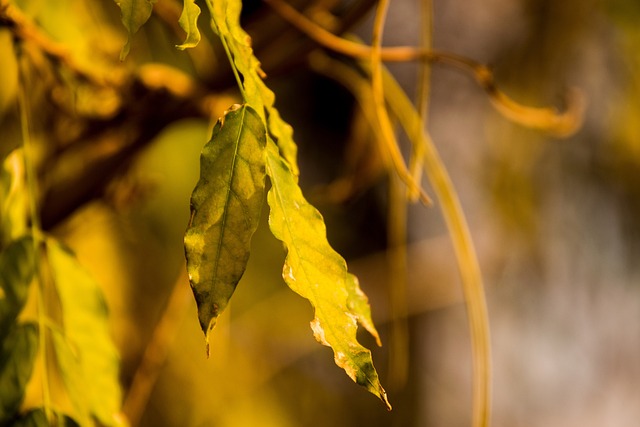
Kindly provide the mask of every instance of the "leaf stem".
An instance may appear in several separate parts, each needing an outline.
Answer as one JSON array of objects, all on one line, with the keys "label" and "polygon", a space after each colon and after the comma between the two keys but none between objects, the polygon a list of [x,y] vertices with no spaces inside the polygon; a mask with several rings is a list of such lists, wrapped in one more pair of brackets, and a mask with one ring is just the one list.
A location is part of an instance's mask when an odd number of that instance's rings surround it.
[{"label": "leaf stem", "polygon": [[237,68],[235,64],[234,58],[227,41],[226,36],[223,32],[219,30],[220,26],[216,20],[216,13],[214,12],[214,8],[212,0],[206,0],[207,6],[211,15],[211,22],[219,29],[213,28],[214,32],[219,33],[219,38],[227,56],[235,78],[237,83],[238,88],[245,103],[249,102],[248,101],[248,97],[245,91],[242,79]]},{"label": "leaf stem", "polygon": [[[410,139],[414,142],[412,145],[412,151],[409,163],[409,170],[411,175],[416,182],[421,182],[425,149],[423,144],[419,143],[422,130],[427,128],[429,109],[431,67],[430,61],[422,61],[419,65],[417,86],[416,93],[416,108],[421,119],[420,126],[415,129],[416,137]],[[433,20],[433,9],[432,0],[421,0],[420,12],[422,24],[420,41],[422,49],[431,50],[432,44]],[[415,202],[419,196],[414,192],[409,192],[408,195],[409,200]]]},{"label": "leaf stem", "polygon": [[384,90],[382,82],[382,64],[380,56],[383,28],[389,3],[388,0],[380,0],[376,9],[372,38],[372,48],[370,52],[371,80],[373,102],[373,106],[382,136],[382,140],[393,165],[399,177],[411,191],[418,193],[422,202],[427,205],[432,204],[431,200],[418,183],[414,181],[408,171],[397,142],[389,116],[386,109]]}]

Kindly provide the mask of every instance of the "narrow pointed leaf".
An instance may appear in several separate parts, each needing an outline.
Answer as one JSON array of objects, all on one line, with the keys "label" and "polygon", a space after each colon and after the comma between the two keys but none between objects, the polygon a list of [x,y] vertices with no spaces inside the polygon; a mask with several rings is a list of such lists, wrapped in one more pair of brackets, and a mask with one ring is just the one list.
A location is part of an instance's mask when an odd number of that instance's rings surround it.
[{"label": "narrow pointed leaf", "polygon": [[[91,276],[77,261],[73,254],[54,240],[47,240],[47,255],[52,274],[61,303],[64,336],[53,335],[53,343],[70,400],[79,408],[81,413],[88,413],[99,421],[100,425],[111,426],[120,425],[119,416],[121,397],[121,391],[118,379],[119,356],[110,336],[107,319],[108,310],[100,288]],[[75,383],[76,378],[81,378],[82,386],[78,388]]]},{"label": "narrow pointed leaf", "polygon": [[33,240],[29,237],[24,237],[9,244],[0,254],[0,341],[6,336],[10,328],[15,322],[16,318],[24,306],[27,298],[29,285],[32,279],[35,268],[33,250]]},{"label": "narrow pointed leaf", "polygon": [[283,272],[283,276],[288,286],[294,291],[310,301],[315,310],[315,317],[311,323],[315,338],[323,345],[329,346],[333,349],[335,363],[340,367],[357,383],[381,399],[389,409],[391,408],[372,362],[371,352],[357,342],[356,336],[358,320],[369,317],[362,309],[362,301],[358,296],[357,283],[347,270],[346,261],[329,246],[326,236],[326,229],[321,214],[305,200],[293,174],[288,165],[281,157],[275,144],[269,143],[267,157],[267,169],[272,186],[268,194],[268,201],[270,208],[269,225],[274,236],[283,242],[288,250]]},{"label": "narrow pointed leaf", "polygon": [[0,425],[2,425],[17,412],[23,399],[27,382],[31,377],[38,346],[38,332],[35,324],[20,324],[13,328],[0,347],[0,391],[1,395],[0,404]]},{"label": "narrow pointed leaf", "polygon": [[242,6],[242,0],[216,0],[208,3],[212,17],[212,28],[224,41],[228,47],[233,60],[232,66],[243,76],[243,85],[246,102],[256,109],[269,133],[276,142],[283,156],[289,164],[292,171],[298,176],[297,155],[297,147],[291,137],[292,129],[280,116],[278,112],[274,107],[275,95],[262,80],[265,75],[261,68],[259,60],[255,57],[251,44],[251,37],[240,27],[240,14]]},{"label": "narrow pointed leaf", "polygon": [[114,0],[121,10],[122,22],[127,32],[127,40],[120,54],[120,60],[123,61],[129,53],[131,46],[132,38],[147,21],[150,17],[156,0]]},{"label": "narrow pointed leaf", "polygon": [[202,152],[200,178],[191,197],[191,221],[184,238],[188,273],[197,304],[200,324],[207,338],[215,325],[218,316],[225,308],[245,270],[249,255],[251,238],[257,227],[264,198],[266,133],[261,119],[254,109],[245,104],[232,107],[217,123],[213,131],[212,138],[205,146]]},{"label": "narrow pointed leaf", "polygon": [[201,11],[199,7],[196,5],[195,0],[184,0],[183,9],[182,13],[179,19],[179,23],[181,27],[186,33],[186,39],[182,44],[177,46],[178,49],[182,50],[195,47],[199,42],[201,38],[201,35],[198,28],[197,21]]}]

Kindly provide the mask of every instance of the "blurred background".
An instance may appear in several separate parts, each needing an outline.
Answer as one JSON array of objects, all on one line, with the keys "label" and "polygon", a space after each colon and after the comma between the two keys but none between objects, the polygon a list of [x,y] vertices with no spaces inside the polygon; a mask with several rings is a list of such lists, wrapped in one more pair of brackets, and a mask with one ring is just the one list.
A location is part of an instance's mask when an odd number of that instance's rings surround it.
[{"label": "blurred background", "polygon": [[[362,113],[345,87],[308,67],[306,56],[315,46],[290,27],[285,34],[301,46],[296,54],[280,51],[275,41],[284,25],[260,0],[246,2],[243,18],[266,70],[281,114],[293,126],[300,157],[301,183],[309,199],[325,215],[330,243],[346,258],[368,296],[384,346],[380,348],[363,332],[361,342],[373,351],[374,362],[394,408],[391,412],[334,366],[331,350],[316,343],[309,327],[313,311],[306,301],[289,291],[280,276],[285,251],[269,232],[264,208],[262,224],[255,235],[249,267],[213,336],[211,358],[207,357],[184,267],[182,237],[189,218],[189,196],[198,178],[199,152],[210,136],[211,121],[191,116],[163,125],[96,197],[60,220],[52,220],[51,231],[68,243],[104,288],[110,308],[114,339],[121,352],[126,413],[140,426],[469,426],[471,414],[471,351],[459,277],[447,231],[438,207],[408,207],[407,336],[399,354],[388,345],[391,333],[390,285],[394,275],[387,258],[388,183],[384,173],[371,173],[357,192],[334,204],[323,190],[344,172]],[[640,129],[640,4],[634,0],[517,0],[433,1],[433,47],[491,65],[500,88],[524,105],[563,107],[565,91],[576,86],[588,101],[583,127],[570,138],[558,139],[510,123],[494,111],[486,95],[470,76],[442,65],[432,66],[429,129],[458,191],[473,236],[487,289],[494,371],[494,426],[636,426],[640,417]],[[206,85],[216,90],[215,105],[220,113],[238,99],[225,76],[229,71],[203,52],[199,62],[172,48],[179,41],[161,15],[176,4],[165,0],[136,38],[126,68],[161,62],[195,75],[210,68],[218,71]],[[391,5],[384,35],[385,45],[418,45],[420,0],[395,0]],[[100,6],[100,19],[114,24],[88,34],[88,45],[100,33],[102,50],[116,53],[121,45],[118,11],[107,2]],[[416,91],[417,64],[389,64],[389,68],[411,98]],[[369,10],[350,30],[370,40],[372,14]],[[39,20],[46,29],[63,19],[82,20],[81,11],[64,18],[59,15]],[[40,2],[18,2],[38,16],[51,11]],[[345,10],[359,2],[317,2],[313,5]],[[1,122],[3,134],[10,135],[16,119],[7,112]],[[374,153],[364,163],[376,165]],[[299,10],[314,3],[299,1]],[[216,50],[215,43],[199,48]]]}]

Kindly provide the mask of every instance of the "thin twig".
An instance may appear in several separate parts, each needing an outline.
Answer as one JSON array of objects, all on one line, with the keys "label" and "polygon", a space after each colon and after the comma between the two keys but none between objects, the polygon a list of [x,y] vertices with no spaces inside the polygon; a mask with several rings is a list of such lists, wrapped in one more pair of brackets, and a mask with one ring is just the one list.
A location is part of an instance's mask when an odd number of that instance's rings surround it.
[{"label": "thin twig", "polygon": [[371,75],[371,80],[373,99],[373,106],[385,146],[396,172],[400,178],[412,192],[417,192],[420,196],[420,200],[427,205],[432,204],[431,200],[418,183],[415,182],[409,173],[401,153],[386,109],[383,85],[382,84],[381,64],[380,55],[383,28],[388,6],[388,0],[381,0],[377,6],[372,39],[372,47],[369,58],[372,70]]},{"label": "thin twig", "polygon": [[[586,103],[584,97],[580,91],[573,89],[566,96],[566,109],[560,113],[556,108],[533,107],[525,106],[513,100],[498,89],[492,71],[485,65],[471,59],[451,53],[407,46],[381,48],[379,55],[382,61],[391,62],[403,62],[420,60],[452,66],[469,73],[487,94],[495,108],[508,119],[522,125],[547,132],[558,137],[566,137],[571,135],[579,129],[582,123]],[[317,43],[324,47],[347,56],[362,60],[368,60],[371,56],[372,47],[337,36],[321,27],[289,5],[281,0],[265,0],[280,16]]]},{"label": "thin twig", "polygon": [[[418,136],[427,126],[429,111],[431,64],[429,61],[422,61],[419,67],[416,94],[416,108],[421,118],[421,122],[419,127],[414,130]],[[420,38],[421,48],[427,50],[431,50],[432,44],[433,20],[433,6],[431,0],[420,0],[420,5],[421,25],[422,29]],[[420,137],[410,139],[413,140],[411,156],[409,160],[409,170],[411,175],[416,182],[421,182],[422,177],[424,154],[425,149],[423,144],[419,143]],[[419,196],[414,192],[409,192],[408,197],[410,201],[415,202]]]}]

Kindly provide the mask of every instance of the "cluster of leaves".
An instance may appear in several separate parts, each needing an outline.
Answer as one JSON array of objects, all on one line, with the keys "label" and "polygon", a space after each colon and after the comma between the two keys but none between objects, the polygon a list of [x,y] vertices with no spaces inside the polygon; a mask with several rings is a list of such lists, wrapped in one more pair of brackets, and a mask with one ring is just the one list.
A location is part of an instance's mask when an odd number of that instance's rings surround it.
[{"label": "cluster of leaves", "polygon": [[[0,410],[0,425],[44,426],[55,417],[63,425],[92,425],[94,421],[107,426],[121,425],[119,417],[121,394],[118,376],[119,357],[109,335],[106,304],[99,287],[70,251],[54,238],[27,227],[29,192],[26,187],[25,173],[29,173],[25,165],[23,149],[16,149],[4,160],[0,176],[0,198],[3,202],[1,211],[0,294],[0,388],[2,395]],[[37,383],[41,389],[46,389],[42,399],[31,400],[25,413],[19,411],[29,383]],[[55,374],[63,379],[63,387],[55,389],[48,383]]]},{"label": "cluster of leaves", "polygon": [[[269,224],[273,235],[284,243],[288,253],[283,270],[283,277],[290,288],[310,301],[315,310],[315,317],[311,324],[316,340],[333,349],[335,362],[356,382],[366,388],[390,406],[373,364],[370,351],[358,343],[356,336],[358,322],[380,341],[372,322],[368,303],[354,276],[348,272],[346,262],[328,243],[324,223],[320,214],[304,197],[297,183],[296,149],[290,126],[283,121],[274,107],[274,95],[265,85],[260,74],[260,64],[253,54],[249,37],[239,25],[241,5],[239,1],[208,2],[213,29],[220,38],[235,72],[245,103],[233,106],[217,123],[210,142],[204,148],[201,161],[201,176],[192,196],[192,216],[185,238],[188,272],[197,302],[201,326],[207,335],[211,332],[221,311],[225,308],[245,270],[249,255],[251,237],[256,229],[263,203],[266,175],[272,183],[267,198],[270,209]],[[198,16],[197,6],[186,1],[183,16]],[[197,26],[187,25],[181,20],[190,40],[197,40]]]}]

